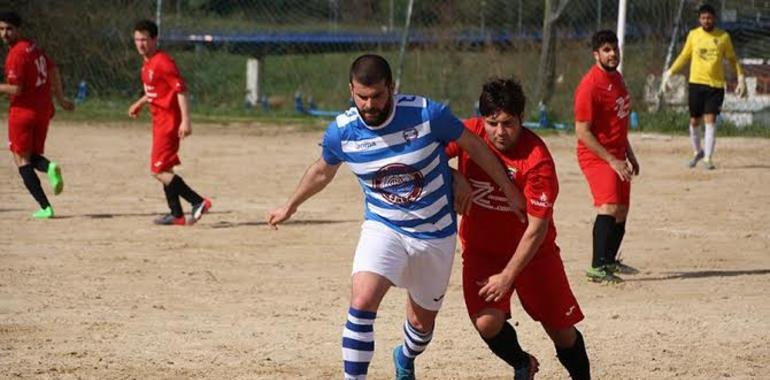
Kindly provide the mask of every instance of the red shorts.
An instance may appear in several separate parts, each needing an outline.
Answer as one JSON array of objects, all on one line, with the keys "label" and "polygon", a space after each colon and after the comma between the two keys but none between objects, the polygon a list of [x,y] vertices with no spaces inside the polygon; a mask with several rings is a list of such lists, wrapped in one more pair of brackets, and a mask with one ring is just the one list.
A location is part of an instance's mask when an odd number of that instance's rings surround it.
[{"label": "red shorts", "polygon": [[554,244],[554,248],[539,251],[527,265],[514,282],[514,286],[499,302],[487,302],[477,294],[482,287],[478,283],[503,270],[510,258],[503,255],[486,255],[466,250],[463,254],[463,292],[468,313],[472,318],[484,309],[491,308],[504,312],[507,318],[511,318],[511,306],[510,301],[514,291],[517,293],[522,306],[532,319],[554,329],[563,329],[577,324],[584,316],[572,292],[568,282],[558,248]]},{"label": "red shorts", "polygon": [[630,205],[630,196],[631,182],[622,180],[609,164],[603,161],[580,161],[579,163],[590,188],[594,202],[594,206],[597,207],[605,204]]},{"label": "red shorts", "polygon": [[181,116],[177,114],[162,112],[157,112],[152,115],[153,124],[152,133],[153,131],[150,171],[153,173],[159,173],[169,171],[175,166],[181,164],[178,154],[180,143],[180,139],[178,135],[179,126],[181,121]]},{"label": "red shorts", "polygon": [[50,120],[52,115],[48,114],[41,116],[39,112],[22,108],[12,107],[9,112],[8,126],[9,148],[12,152],[19,154],[43,154]]}]

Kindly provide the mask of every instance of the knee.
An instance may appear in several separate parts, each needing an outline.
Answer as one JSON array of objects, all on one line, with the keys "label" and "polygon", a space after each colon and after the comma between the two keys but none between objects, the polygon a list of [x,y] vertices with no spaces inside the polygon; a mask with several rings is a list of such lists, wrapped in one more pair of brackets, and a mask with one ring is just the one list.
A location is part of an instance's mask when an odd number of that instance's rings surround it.
[{"label": "knee", "polygon": [[544,325],[544,328],[556,347],[563,348],[568,348],[573,347],[576,341],[577,337],[577,331],[575,327],[571,326],[567,328],[559,329],[554,329]]},{"label": "knee", "polygon": [[476,329],[482,338],[486,339],[490,339],[496,336],[501,331],[504,320],[498,316],[490,314],[484,314],[486,315],[481,315],[475,318],[474,323]]},{"label": "knee", "polygon": [[380,303],[368,296],[364,294],[365,295],[358,295],[354,296],[351,300],[351,306],[357,310],[370,311],[376,312]]}]

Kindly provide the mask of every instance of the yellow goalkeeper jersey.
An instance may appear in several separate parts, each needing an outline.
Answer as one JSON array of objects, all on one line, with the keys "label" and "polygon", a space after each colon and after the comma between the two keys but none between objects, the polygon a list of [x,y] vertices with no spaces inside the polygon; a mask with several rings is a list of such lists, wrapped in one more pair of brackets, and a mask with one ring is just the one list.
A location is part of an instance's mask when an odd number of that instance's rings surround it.
[{"label": "yellow goalkeeper jersey", "polygon": [[734,68],[737,75],[743,75],[741,67],[737,59],[729,34],[723,30],[715,27],[711,32],[706,32],[701,26],[689,32],[683,49],[669,70],[672,74],[682,69],[687,61],[691,60],[689,83],[708,85],[715,88],[725,88],[725,77],[722,62],[724,58],[728,59]]}]

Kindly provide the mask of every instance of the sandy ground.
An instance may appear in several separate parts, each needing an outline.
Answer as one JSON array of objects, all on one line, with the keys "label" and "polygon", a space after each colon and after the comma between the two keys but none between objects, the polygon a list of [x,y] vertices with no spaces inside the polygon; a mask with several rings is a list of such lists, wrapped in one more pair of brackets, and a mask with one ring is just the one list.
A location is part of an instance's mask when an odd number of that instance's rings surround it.
[{"label": "sandy ground", "polygon": [[[149,126],[143,125],[97,125],[53,123],[46,154],[63,165],[66,183],[65,193],[52,199],[59,218],[39,222],[29,218],[35,207],[9,158],[0,168],[0,378],[341,379],[340,337],[349,298],[349,271],[362,217],[362,202],[357,183],[345,167],[328,189],[306,203],[291,223],[274,232],[263,224],[264,211],[285,201],[307,166],[318,157],[321,132],[304,132],[286,127],[250,126],[197,126],[195,135],[183,144],[181,172],[189,184],[214,200],[213,212],[192,228],[152,226],[152,217],[166,210],[161,186],[148,175]],[[586,338],[596,379],[660,379],[770,378],[770,153],[770,139],[719,139],[716,172],[685,169],[688,141],[683,137],[632,135],[642,166],[642,174],[633,185],[632,209],[622,256],[643,271],[618,287],[587,283],[582,275],[589,262],[593,213],[587,187],[573,157],[574,136],[550,136],[545,138],[555,156],[562,184],[555,215],[565,267],[587,318],[579,325]],[[458,259],[432,345],[418,360],[418,375],[424,379],[511,379],[511,371],[488,350],[469,324],[462,301]],[[399,342],[405,292],[396,288],[387,295],[376,323],[377,349],[369,374],[372,379],[391,378],[390,348]],[[522,344],[540,359],[542,379],[567,379],[544,332],[517,304],[513,313]]]}]

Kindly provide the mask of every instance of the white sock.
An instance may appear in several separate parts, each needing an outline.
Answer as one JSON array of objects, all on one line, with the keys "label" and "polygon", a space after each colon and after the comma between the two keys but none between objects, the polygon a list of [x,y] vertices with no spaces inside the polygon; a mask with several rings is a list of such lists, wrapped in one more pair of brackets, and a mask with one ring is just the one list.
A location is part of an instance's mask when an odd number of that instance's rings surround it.
[{"label": "white sock", "polygon": [[690,125],[689,128],[691,142],[694,153],[697,154],[701,151],[701,129],[699,125],[697,126]]},{"label": "white sock", "polygon": [[710,161],[715,149],[716,131],[716,125],[713,123],[705,123],[705,140],[704,144],[705,156],[705,160]]}]

